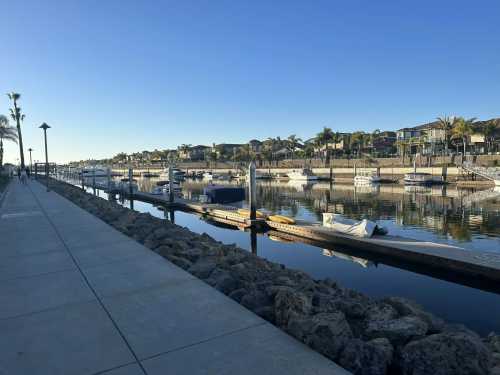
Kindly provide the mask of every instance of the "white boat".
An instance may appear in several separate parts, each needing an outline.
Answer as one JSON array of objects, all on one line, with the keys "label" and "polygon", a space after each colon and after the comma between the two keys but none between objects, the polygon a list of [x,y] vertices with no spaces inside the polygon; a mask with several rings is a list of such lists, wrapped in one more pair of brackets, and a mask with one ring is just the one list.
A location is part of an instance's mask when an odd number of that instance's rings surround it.
[{"label": "white boat", "polygon": [[355,177],[354,178],[354,182],[357,184],[368,183],[366,184],[379,183],[381,179],[377,174],[375,171],[367,170],[360,170],[362,171],[357,171],[357,173]]},{"label": "white boat", "polygon": [[228,174],[223,174],[216,176],[216,179],[220,181],[229,181],[231,180],[231,176]]},{"label": "white boat", "polygon": [[138,191],[138,186],[135,180],[131,181],[133,182],[131,184],[128,179],[122,179],[118,185],[119,189],[123,191],[129,193],[132,189],[132,193],[137,193]]},{"label": "white boat", "polygon": [[433,176],[429,173],[415,172],[411,172],[404,175],[404,181],[405,185],[429,185],[433,183],[434,183],[434,181]]},{"label": "white boat", "polygon": [[[172,170],[173,178],[176,180],[182,180],[185,178],[186,174],[185,172],[177,168],[173,168]],[[167,168],[160,174],[160,178],[167,179],[169,178],[169,169]]]},{"label": "white boat", "polygon": [[81,173],[82,177],[88,178],[97,177],[107,177],[109,172],[110,172],[109,169],[105,168],[96,167],[92,168],[86,168],[82,169]]},{"label": "white boat", "polygon": [[[152,190],[151,194],[158,195],[166,195],[170,194],[170,185],[169,181],[162,181],[158,182],[156,187]],[[174,181],[172,185],[174,194],[175,193],[179,193],[181,192],[181,188],[179,184],[179,183]]]},{"label": "white boat", "polygon": [[209,181],[215,179],[213,178],[217,178],[217,175],[215,175],[211,172],[207,172],[203,173],[203,179]]},{"label": "white boat", "polygon": [[287,174],[290,180],[294,180],[311,181],[316,180],[319,178],[311,171],[313,170],[306,168],[302,168],[304,169],[297,170],[293,170]]}]

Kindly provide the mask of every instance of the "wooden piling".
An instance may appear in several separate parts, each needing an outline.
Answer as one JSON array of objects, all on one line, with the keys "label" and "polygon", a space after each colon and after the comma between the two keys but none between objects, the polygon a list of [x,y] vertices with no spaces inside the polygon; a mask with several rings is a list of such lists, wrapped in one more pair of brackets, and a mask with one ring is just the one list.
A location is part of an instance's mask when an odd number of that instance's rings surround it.
[{"label": "wooden piling", "polygon": [[111,170],[109,167],[107,170],[107,188],[108,194],[111,190]]},{"label": "wooden piling", "polygon": [[96,184],[95,177],[95,165],[92,170],[93,170],[92,175],[92,184],[93,194],[96,195],[96,189],[95,182]]},{"label": "wooden piling", "polygon": [[256,218],[256,167],[254,162],[252,161],[249,166],[249,170],[248,172],[249,176],[248,180],[249,186],[248,184],[249,192],[249,200],[250,216],[250,220],[255,222]]},{"label": "wooden piling", "polygon": [[130,168],[128,170],[128,176],[129,190],[130,200],[132,200],[133,190],[133,170],[134,169]]},{"label": "wooden piling", "polygon": [[447,164],[444,164],[442,168],[442,178],[443,182],[446,182],[447,180]]},{"label": "wooden piling", "polygon": [[173,184],[174,182],[173,169],[171,165],[170,164],[168,168],[169,188],[169,202],[172,203],[174,202],[174,191]]}]

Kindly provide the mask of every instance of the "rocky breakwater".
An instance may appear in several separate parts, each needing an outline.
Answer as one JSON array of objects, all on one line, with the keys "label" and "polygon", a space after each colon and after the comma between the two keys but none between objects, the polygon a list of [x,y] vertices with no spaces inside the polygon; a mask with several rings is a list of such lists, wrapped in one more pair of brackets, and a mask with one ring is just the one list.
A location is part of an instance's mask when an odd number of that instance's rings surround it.
[{"label": "rocky breakwater", "polygon": [[169,222],[147,214],[135,212],[112,202],[90,195],[75,187],[61,182],[54,182],[53,189],[70,200],[212,286],[257,314],[355,374],[377,375],[392,374],[419,375],[427,374],[442,375],[500,374],[500,336],[492,334],[484,338],[462,326],[451,325],[425,311],[414,302],[398,297],[392,297],[376,300],[351,289],[344,288],[331,279],[315,280],[303,272],[289,269],[282,265],[267,261],[233,245],[224,245],[205,234],[199,235]]}]

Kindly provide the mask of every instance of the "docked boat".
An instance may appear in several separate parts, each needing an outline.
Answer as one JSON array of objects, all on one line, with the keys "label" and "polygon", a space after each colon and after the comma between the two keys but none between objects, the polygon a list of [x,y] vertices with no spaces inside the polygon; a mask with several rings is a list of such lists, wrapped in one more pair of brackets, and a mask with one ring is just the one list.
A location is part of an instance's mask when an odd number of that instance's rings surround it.
[{"label": "docked boat", "polygon": [[[184,180],[186,176],[186,172],[183,171],[178,168],[172,168],[172,172],[174,180],[180,181]],[[163,178],[168,179],[169,177],[169,169],[167,168],[160,174],[160,178]]]},{"label": "docked boat", "polygon": [[157,173],[155,173],[147,171],[148,172],[143,172],[141,173],[141,177],[146,178],[159,177],[159,174]]},{"label": "docked boat", "polygon": [[[158,183],[157,181],[157,186],[153,189],[151,193],[155,195],[163,195],[170,194],[170,182],[168,181],[159,181]],[[173,192],[175,193],[179,193],[181,192],[181,188],[178,182],[174,181],[172,184]]]},{"label": "docked boat", "polygon": [[433,177],[430,173],[416,172],[413,172],[405,174],[404,179],[404,184],[407,185],[429,185],[434,183],[434,181]]},{"label": "docked boat", "polygon": [[82,169],[81,174],[81,176],[85,178],[100,177],[107,177],[109,173],[110,175],[110,170],[107,168],[94,167],[96,168],[86,168]]},{"label": "docked boat", "polygon": [[211,172],[206,172],[204,173],[203,174],[203,179],[207,181],[210,181],[217,177],[217,175],[215,175]]},{"label": "docked boat", "polygon": [[304,169],[297,170],[293,170],[287,174],[290,180],[295,180],[310,181],[317,180],[318,176],[313,173],[312,170],[307,168],[302,168]]},{"label": "docked boat", "polygon": [[123,180],[122,178],[118,185],[119,189],[123,191],[128,193],[128,192],[132,191],[132,193],[137,193],[138,191],[138,187],[137,182],[134,178],[131,183],[128,178],[124,178]]},{"label": "docked boat", "polygon": [[368,170],[361,170],[363,171],[358,171],[355,177],[354,176],[354,181],[356,184],[360,184],[367,183],[365,184],[379,183],[381,180],[380,176],[374,171]]},{"label": "docked boat", "polygon": [[272,177],[271,173],[267,172],[264,172],[256,171],[255,176],[256,179],[266,179],[264,180],[272,179]]}]

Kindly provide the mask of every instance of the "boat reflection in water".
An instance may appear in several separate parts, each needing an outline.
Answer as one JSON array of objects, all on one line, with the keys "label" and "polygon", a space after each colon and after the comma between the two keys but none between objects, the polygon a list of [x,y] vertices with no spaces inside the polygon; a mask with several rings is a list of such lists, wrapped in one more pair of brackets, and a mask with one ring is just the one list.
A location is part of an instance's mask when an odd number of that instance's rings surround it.
[{"label": "boat reflection in water", "polygon": [[373,266],[377,267],[377,264],[369,260],[362,258],[342,253],[343,252],[336,251],[329,249],[323,249],[323,255],[326,256],[330,257],[334,257],[345,260],[350,261],[359,265],[363,267],[364,268],[372,267]]}]

